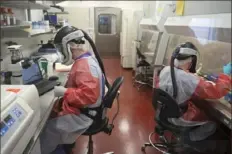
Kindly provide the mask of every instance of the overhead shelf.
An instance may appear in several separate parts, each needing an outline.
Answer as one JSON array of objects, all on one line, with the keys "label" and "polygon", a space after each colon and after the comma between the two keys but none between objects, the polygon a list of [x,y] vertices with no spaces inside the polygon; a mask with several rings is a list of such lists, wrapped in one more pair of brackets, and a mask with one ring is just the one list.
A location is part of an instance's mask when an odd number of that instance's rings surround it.
[{"label": "overhead shelf", "polygon": [[54,32],[50,29],[46,30],[34,30],[28,29],[31,27],[29,26],[20,26],[22,27],[18,26],[19,27],[9,26],[10,27],[6,26],[8,27],[4,27],[2,28],[1,26],[1,37],[4,38],[13,38],[11,37],[18,38],[33,37],[35,36],[47,34],[51,34]]},{"label": "overhead shelf", "polygon": [[171,17],[169,17],[166,21],[164,25],[166,32],[173,34],[186,36],[205,39],[210,40],[231,43],[231,13],[225,13],[221,14],[201,15],[191,16]]},{"label": "overhead shelf", "polygon": [[69,12],[65,11],[63,12],[48,12],[49,16],[51,14],[69,14]]},{"label": "overhead shelf", "polygon": [[38,3],[35,3],[31,2],[24,0],[26,1],[14,1],[9,0],[5,1],[1,1],[1,6],[14,8],[25,9],[36,9],[43,10],[47,10],[51,7],[50,6]]},{"label": "overhead shelf", "polygon": [[15,30],[19,29],[30,28],[30,27],[29,23],[28,25],[19,25],[5,26],[1,26],[1,31],[4,30]]},{"label": "overhead shelf", "polygon": [[53,32],[50,28],[49,30],[39,31],[33,31],[27,33],[29,33],[29,37],[30,35],[31,37],[45,34],[52,34]]}]

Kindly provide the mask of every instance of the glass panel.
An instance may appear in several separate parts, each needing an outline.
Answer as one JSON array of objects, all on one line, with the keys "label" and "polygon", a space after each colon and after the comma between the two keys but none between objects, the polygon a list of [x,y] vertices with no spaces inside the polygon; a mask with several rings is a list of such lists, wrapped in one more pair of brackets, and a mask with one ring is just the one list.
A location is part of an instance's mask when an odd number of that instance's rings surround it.
[{"label": "glass panel", "polygon": [[102,14],[98,16],[98,32],[101,34],[115,34],[116,32],[116,16],[112,14]]}]

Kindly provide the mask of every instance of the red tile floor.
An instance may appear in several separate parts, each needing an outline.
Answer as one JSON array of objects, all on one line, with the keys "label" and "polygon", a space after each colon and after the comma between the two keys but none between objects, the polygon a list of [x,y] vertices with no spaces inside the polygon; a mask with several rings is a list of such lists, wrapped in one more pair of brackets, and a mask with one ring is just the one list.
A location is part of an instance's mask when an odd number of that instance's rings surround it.
[{"label": "red tile floor", "polygon": [[[145,88],[139,92],[137,90],[132,83],[132,70],[123,69],[120,65],[120,59],[116,58],[109,58],[103,60],[106,71],[107,77],[111,83],[119,76],[124,76],[124,82],[120,90],[120,111],[118,116],[115,121],[115,127],[112,132],[111,137],[103,133],[99,133],[93,137],[94,145],[94,154],[102,154],[106,152],[114,151],[117,154],[141,154],[141,147],[143,143],[148,141],[148,136],[150,132],[154,130],[154,111],[152,107],[151,100],[151,88]],[[77,141],[74,150],[74,154],[85,154],[87,150],[88,137],[84,136],[80,136]],[[116,111],[116,105],[115,103],[111,110],[109,110],[108,114],[111,119]],[[147,150],[147,154],[157,154],[156,150],[148,147]]]}]

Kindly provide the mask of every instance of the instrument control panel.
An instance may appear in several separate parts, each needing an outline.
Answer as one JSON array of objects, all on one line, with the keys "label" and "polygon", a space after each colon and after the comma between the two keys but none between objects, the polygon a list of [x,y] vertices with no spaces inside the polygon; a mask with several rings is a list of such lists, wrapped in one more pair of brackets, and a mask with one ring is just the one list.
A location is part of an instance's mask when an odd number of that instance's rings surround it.
[{"label": "instrument control panel", "polygon": [[3,142],[15,132],[20,125],[20,124],[25,118],[27,114],[24,110],[20,105],[16,103],[15,105],[10,108],[6,114],[1,118],[1,121],[0,126],[1,124],[0,130],[1,142]]}]

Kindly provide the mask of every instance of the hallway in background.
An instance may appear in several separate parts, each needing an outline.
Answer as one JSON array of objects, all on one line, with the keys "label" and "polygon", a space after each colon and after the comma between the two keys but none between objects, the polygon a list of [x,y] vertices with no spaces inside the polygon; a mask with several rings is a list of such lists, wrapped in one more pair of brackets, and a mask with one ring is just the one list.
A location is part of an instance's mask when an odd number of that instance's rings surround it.
[{"label": "hallway in background", "polygon": [[[141,147],[144,143],[148,141],[148,136],[150,132],[154,130],[155,121],[154,120],[154,112],[151,101],[151,92],[152,92],[151,88],[144,89],[139,92],[137,90],[132,84],[132,70],[123,69],[120,65],[120,58],[109,58],[107,59],[103,59],[107,77],[111,83],[119,76],[124,76],[124,82],[120,90],[120,109],[119,114],[115,121],[115,127],[112,132],[111,136],[101,133],[93,136],[94,146],[94,154],[101,154],[113,151],[117,154],[141,154]],[[86,136],[80,136],[77,141],[74,151],[73,150],[74,154],[83,154],[87,151],[87,147],[88,139]],[[111,119],[116,112],[117,106],[116,103],[108,113]],[[147,154],[157,154],[156,150],[151,148],[147,148]]]}]

